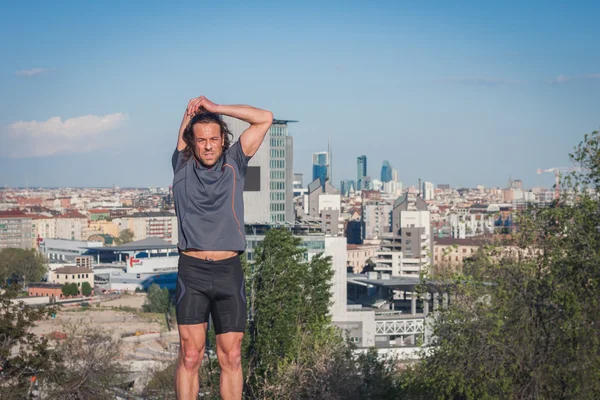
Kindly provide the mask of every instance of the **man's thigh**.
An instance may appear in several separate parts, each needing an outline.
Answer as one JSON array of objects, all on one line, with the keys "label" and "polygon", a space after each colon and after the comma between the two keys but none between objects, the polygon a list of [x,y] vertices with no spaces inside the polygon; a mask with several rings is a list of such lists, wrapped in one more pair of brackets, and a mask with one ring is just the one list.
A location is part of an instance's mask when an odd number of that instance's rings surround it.
[{"label": "man's thigh", "polygon": [[180,262],[178,268],[176,291],[176,312],[178,325],[193,325],[206,323],[208,322],[211,305],[211,299],[209,295],[211,288],[211,279],[210,272],[207,268],[203,268],[199,262],[188,257],[184,258],[180,257]]},{"label": "man's thigh", "polygon": [[216,336],[217,348],[217,354],[220,356],[226,354],[241,354],[241,348],[244,332],[228,332]]},{"label": "man's thigh", "polygon": [[201,323],[203,324],[187,325],[178,325],[179,332],[180,344],[181,351],[184,355],[195,350],[202,353],[205,348],[207,327],[208,323]]},{"label": "man's thigh", "polygon": [[211,315],[215,330],[216,335],[226,334],[230,332],[239,333],[243,333],[246,328],[247,311],[244,278],[241,264],[238,258],[232,260],[230,264],[220,266],[213,271],[213,278],[215,295],[211,304]]}]

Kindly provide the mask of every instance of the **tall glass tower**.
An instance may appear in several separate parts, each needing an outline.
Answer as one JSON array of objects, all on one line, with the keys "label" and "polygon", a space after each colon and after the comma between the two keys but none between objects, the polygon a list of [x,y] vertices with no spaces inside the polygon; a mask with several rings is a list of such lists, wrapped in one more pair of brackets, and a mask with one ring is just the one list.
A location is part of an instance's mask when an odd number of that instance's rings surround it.
[{"label": "tall glass tower", "polygon": [[318,152],[313,154],[313,164],[312,162],[313,170],[313,174],[312,178],[314,182],[315,179],[320,179],[322,185],[328,179],[330,178],[329,173],[329,156],[328,152]]},{"label": "tall glass tower", "polygon": [[360,155],[362,156],[357,157],[357,189],[362,191],[363,187],[363,180],[364,178],[367,174],[367,159],[365,155]]},{"label": "tall glass tower", "polygon": [[381,171],[381,182],[384,183],[392,181],[392,169],[390,163],[386,160],[384,160],[383,163]]}]

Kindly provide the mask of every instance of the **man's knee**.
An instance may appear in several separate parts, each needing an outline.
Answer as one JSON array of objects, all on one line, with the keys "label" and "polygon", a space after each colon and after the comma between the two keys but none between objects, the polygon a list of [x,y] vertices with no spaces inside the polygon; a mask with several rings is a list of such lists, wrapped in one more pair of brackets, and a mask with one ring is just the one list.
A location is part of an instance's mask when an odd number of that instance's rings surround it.
[{"label": "man's knee", "polygon": [[188,348],[184,348],[181,354],[181,358],[180,363],[186,370],[190,371],[194,371],[198,370],[201,364],[204,351],[204,349]]},{"label": "man's knee", "polygon": [[227,369],[232,370],[236,370],[241,368],[241,349],[237,348],[233,348],[223,352],[222,354],[221,367]]}]

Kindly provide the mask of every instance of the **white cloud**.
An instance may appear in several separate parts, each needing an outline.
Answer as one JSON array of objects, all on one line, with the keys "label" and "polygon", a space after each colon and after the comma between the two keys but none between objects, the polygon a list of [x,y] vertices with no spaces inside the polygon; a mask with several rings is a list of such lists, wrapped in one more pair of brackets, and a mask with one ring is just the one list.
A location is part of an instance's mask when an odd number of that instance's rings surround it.
[{"label": "white cloud", "polygon": [[571,81],[582,80],[593,80],[600,79],[600,73],[592,73],[594,74],[590,74],[575,76],[560,75],[550,81],[550,84],[563,84]]},{"label": "white cloud", "polygon": [[47,71],[47,69],[45,68],[31,68],[33,69],[25,70],[20,70],[15,73],[15,75],[21,77],[25,77],[37,75]]},{"label": "white cloud", "polygon": [[87,115],[64,120],[59,117],[53,117],[45,121],[18,121],[11,124],[7,127],[9,143],[8,150],[11,157],[38,157],[58,154],[87,152],[99,147],[106,145],[105,134],[124,125],[128,118],[127,114],[115,113],[102,116]]},{"label": "white cloud", "polygon": [[506,85],[513,85],[521,83],[520,81],[510,80],[498,78],[494,78],[477,76],[464,76],[462,77],[454,77],[446,80],[446,82],[463,84],[472,85],[495,86]]}]

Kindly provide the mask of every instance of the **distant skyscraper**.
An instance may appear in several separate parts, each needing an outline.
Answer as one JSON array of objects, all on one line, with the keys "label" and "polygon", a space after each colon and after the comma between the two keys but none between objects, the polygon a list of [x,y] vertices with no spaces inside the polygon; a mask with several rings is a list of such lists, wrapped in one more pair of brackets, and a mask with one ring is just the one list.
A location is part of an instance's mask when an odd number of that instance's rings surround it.
[{"label": "distant skyscraper", "polygon": [[386,160],[384,160],[383,163],[381,171],[381,182],[384,183],[388,182],[392,180],[392,169],[390,163]]},{"label": "distant skyscraper", "polygon": [[312,180],[319,179],[321,180],[321,183],[323,183],[330,178],[330,174],[329,167],[330,167],[329,160],[329,152],[318,152],[313,154],[313,164],[312,162],[313,169],[313,173]]},{"label": "distant skyscraper", "polygon": [[434,196],[434,184],[430,182],[424,182],[423,185],[422,192],[422,196],[424,200],[433,200]]},{"label": "distant skyscraper", "polygon": [[342,180],[341,183],[340,191],[343,196],[348,196],[351,190],[357,191],[356,190],[356,185],[354,180]]},{"label": "distant skyscraper", "polygon": [[362,181],[363,183],[362,191],[363,190],[372,190],[374,189],[373,185],[373,181],[371,177],[369,176],[365,176]]},{"label": "distant skyscraper", "polygon": [[362,190],[363,186],[363,180],[364,178],[367,174],[367,157],[364,155],[357,157],[357,188],[358,190]]},{"label": "distant skyscraper", "polygon": [[514,189],[518,189],[522,190],[523,188],[523,182],[520,180],[513,180],[512,183],[512,188]]}]

